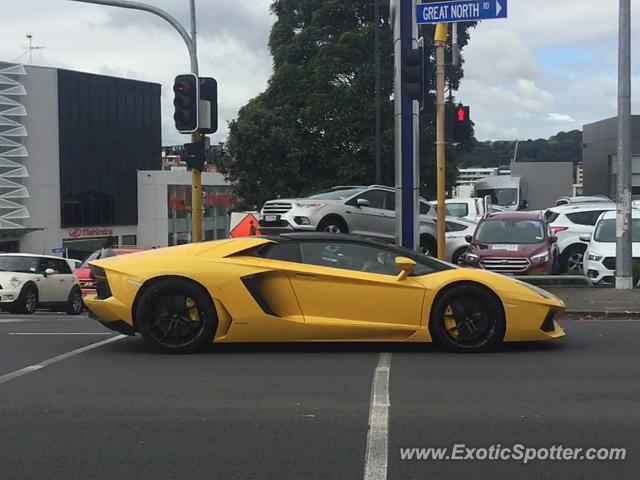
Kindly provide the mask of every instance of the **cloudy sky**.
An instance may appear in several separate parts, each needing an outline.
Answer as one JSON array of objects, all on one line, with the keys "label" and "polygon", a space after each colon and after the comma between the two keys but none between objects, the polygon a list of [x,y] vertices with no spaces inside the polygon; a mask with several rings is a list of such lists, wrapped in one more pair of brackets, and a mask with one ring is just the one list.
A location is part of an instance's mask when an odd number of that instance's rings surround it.
[{"label": "cloudy sky", "polygon": [[[478,139],[521,139],[547,137],[561,130],[580,128],[583,124],[615,115],[617,88],[617,0],[509,0],[509,19],[484,22],[472,31],[471,42],[466,51],[465,77],[457,98],[470,105]],[[0,0],[0,60],[28,62],[25,52],[27,32],[33,35],[35,45],[47,47],[34,52],[33,63],[157,82],[163,86],[163,135],[165,143],[183,143],[186,137],[178,135],[172,127],[171,85],[175,74],[190,71],[186,49],[179,36],[160,19],[147,13],[79,3],[68,0]],[[274,19],[269,12],[270,0],[197,0],[199,23],[199,57],[201,74],[216,77],[219,84],[221,130],[212,140],[221,142],[226,136],[226,122],[235,117],[239,108],[264,89],[271,72],[271,60],[267,47],[268,34]],[[188,0],[146,0],[170,13],[186,24],[188,20]],[[633,113],[640,114],[640,47],[633,50]],[[634,23],[632,44],[640,45],[640,20]],[[634,19],[640,19],[640,0],[631,0]]]}]

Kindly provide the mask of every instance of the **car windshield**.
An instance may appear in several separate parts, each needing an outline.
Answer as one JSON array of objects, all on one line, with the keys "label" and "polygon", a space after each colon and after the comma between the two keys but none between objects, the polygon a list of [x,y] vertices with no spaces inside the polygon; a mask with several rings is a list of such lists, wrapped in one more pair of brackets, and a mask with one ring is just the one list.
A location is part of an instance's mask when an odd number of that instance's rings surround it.
[{"label": "car windshield", "polygon": [[82,264],[81,268],[88,268],[90,262],[94,260],[107,258],[119,255],[126,253],[132,253],[129,251],[123,251],[115,250],[111,248],[102,249],[98,250],[90,255]]},{"label": "car windshield", "polygon": [[37,271],[38,263],[38,258],[33,257],[11,256],[2,256],[0,259],[0,271],[8,272],[27,273],[34,273]]},{"label": "car windshield", "polygon": [[349,189],[345,189],[325,191],[313,195],[306,198],[312,199],[335,200],[339,200],[351,197],[352,196],[363,191],[365,189],[357,188],[353,188]]},{"label": "car windshield", "polygon": [[[594,240],[598,242],[607,243],[615,243],[617,238],[616,233],[616,218],[612,219],[605,219],[600,221],[597,225],[594,235]],[[640,218],[634,218],[632,221],[632,242],[640,242]]]},{"label": "car windshield", "polygon": [[482,244],[536,244],[544,241],[544,228],[542,222],[535,220],[522,220],[497,219],[493,220],[486,220],[480,223],[475,235],[475,242]]},{"label": "car windshield", "polygon": [[506,188],[504,189],[496,189],[480,190],[476,192],[478,197],[490,196],[493,204],[503,206],[507,206],[516,205],[517,201],[517,189],[513,188]]}]

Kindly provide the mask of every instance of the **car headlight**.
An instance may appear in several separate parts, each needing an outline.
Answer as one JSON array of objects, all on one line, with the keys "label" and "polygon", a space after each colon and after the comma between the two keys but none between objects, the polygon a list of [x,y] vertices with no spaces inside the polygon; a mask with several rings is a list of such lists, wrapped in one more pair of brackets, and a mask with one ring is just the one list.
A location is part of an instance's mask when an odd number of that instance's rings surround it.
[{"label": "car headlight", "polygon": [[295,206],[301,208],[317,209],[323,207],[327,204],[321,203],[296,203]]},{"label": "car headlight", "polygon": [[543,253],[539,254],[532,257],[531,260],[534,263],[538,263],[547,262],[549,259],[549,255],[548,251]]},{"label": "car headlight", "polygon": [[476,262],[478,261],[480,257],[478,255],[471,253],[465,253],[464,256],[465,260],[472,262]]},{"label": "car headlight", "polygon": [[22,282],[18,278],[14,277],[8,281],[8,286],[9,286],[14,289],[19,287]]},{"label": "car headlight", "polygon": [[594,254],[590,252],[586,255],[587,260],[592,261],[600,262],[603,258],[603,256]]}]

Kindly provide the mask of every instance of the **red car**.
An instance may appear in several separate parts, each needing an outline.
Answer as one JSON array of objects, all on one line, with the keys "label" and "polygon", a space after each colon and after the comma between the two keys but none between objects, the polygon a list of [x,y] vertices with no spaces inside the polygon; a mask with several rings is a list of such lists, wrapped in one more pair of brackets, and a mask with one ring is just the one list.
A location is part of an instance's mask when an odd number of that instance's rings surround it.
[{"label": "red car", "polygon": [[505,212],[492,214],[484,218],[477,227],[473,236],[466,239],[470,244],[467,251],[461,258],[460,265],[481,268],[499,273],[513,275],[552,274],[557,272],[558,264],[558,256],[557,238],[552,235],[550,228],[542,214],[531,212]]},{"label": "red car", "polygon": [[106,258],[118,255],[140,252],[149,249],[144,247],[125,246],[121,247],[113,246],[115,247],[104,248],[96,251],[87,258],[80,267],[75,270],[74,273],[78,278],[83,295],[94,294],[96,286],[94,280],[91,276],[90,269],[88,265],[91,261],[102,258]]}]

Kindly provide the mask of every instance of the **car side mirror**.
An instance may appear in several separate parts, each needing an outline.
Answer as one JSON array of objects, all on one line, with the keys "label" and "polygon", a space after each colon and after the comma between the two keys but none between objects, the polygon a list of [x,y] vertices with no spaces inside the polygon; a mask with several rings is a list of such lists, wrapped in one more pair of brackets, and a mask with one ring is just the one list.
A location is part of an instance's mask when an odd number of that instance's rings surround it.
[{"label": "car side mirror", "polygon": [[369,206],[370,204],[369,200],[361,198],[359,200],[358,198],[356,204],[358,207]]},{"label": "car side mirror", "polygon": [[551,236],[550,238],[550,242],[553,243],[557,243],[558,241],[558,237],[556,236]]},{"label": "car side mirror", "polygon": [[591,241],[592,237],[592,235],[590,234],[582,234],[580,235],[579,236],[579,240],[583,242],[589,243]]},{"label": "car side mirror", "polygon": [[398,281],[404,280],[414,269],[416,265],[415,261],[409,258],[399,256],[401,257],[396,257],[395,262],[396,266],[400,271],[397,277]]},{"label": "car side mirror", "polygon": [[465,237],[465,241],[470,244],[472,243],[473,237],[472,235],[466,235]]},{"label": "car side mirror", "polygon": [[47,276],[55,274],[55,270],[51,269],[53,268],[48,268],[44,271],[44,275]]},{"label": "car side mirror", "polygon": [[527,200],[523,200],[520,204],[519,206],[519,210],[526,210],[528,207],[528,202]]}]

